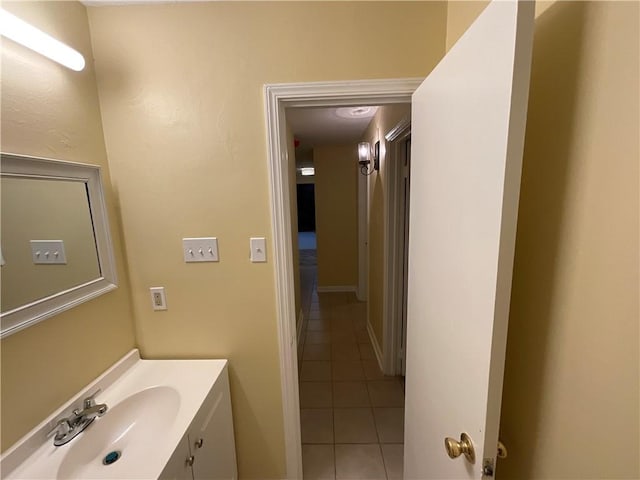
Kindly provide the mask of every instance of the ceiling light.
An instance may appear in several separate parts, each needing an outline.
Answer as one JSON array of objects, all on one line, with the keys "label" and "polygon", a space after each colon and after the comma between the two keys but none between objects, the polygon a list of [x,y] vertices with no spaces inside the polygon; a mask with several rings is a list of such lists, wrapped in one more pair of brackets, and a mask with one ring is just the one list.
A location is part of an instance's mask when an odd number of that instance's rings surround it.
[{"label": "ceiling light", "polygon": [[77,51],[8,12],[0,8],[0,33],[1,35],[14,41],[75,71],[80,71],[84,69],[85,65],[84,57]]},{"label": "ceiling light", "polygon": [[372,117],[375,113],[378,107],[366,106],[359,106],[355,107],[342,107],[336,109],[336,115],[342,118],[350,119],[361,118],[367,118]]},{"label": "ceiling light", "polygon": [[302,176],[314,176],[315,172],[315,171],[314,167],[303,167],[299,169]]}]

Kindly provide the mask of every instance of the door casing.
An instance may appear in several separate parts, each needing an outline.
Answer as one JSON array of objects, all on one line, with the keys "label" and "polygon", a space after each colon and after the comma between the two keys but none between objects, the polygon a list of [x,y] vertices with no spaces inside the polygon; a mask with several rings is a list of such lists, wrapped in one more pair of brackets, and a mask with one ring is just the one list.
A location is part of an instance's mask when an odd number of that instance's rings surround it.
[{"label": "door casing", "polygon": [[278,330],[286,460],[286,474],[289,479],[302,479],[302,461],[298,383],[296,314],[295,310],[289,198],[290,194],[288,181],[285,107],[316,107],[370,105],[383,105],[397,103],[410,103],[412,94],[422,82],[422,78],[393,79],[277,84],[269,84],[264,86],[266,117],[271,219],[276,298],[276,310]]},{"label": "door casing", "polygon": [[388,143],[387,150],[388,155],[384,181],[385,196],[384,211],[384,259],[383,290],[384,294],[383,305],[383,331],[385,348],[383,352],[382,369],[385,375],[398,375],[402,373],[399,365],[398,358],[400,351],[400,330],[399,325],[401,308],[404,301],[402,285],[401,287],[405,247],[401,233],[404,229],[404,220],[402,204],[404,200],[401,186],[403,181],[401,155],[403,150],[402,143],[411,133],[411,120],[408,116],[403,118],[385,135],[385,139]]}]

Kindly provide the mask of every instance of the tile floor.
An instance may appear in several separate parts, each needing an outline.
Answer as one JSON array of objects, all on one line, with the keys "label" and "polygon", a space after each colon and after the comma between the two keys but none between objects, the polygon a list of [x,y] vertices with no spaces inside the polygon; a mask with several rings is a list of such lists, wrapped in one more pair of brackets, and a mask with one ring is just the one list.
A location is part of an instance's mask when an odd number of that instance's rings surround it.
[{"label": "tile floor", "polygon": [[[310,290],[306,312],[308,320],[304,337],[300,375],[300,397],[304,480],[345,479],[389,480],[402,479],[403,450],[404,396],[402,385],[397,377],[385,377],[380,370],[366,328],[366,304],[358,301],[353,293],[317,293],[314,285]],[[306,277],[315,279],[315,274]]]}]

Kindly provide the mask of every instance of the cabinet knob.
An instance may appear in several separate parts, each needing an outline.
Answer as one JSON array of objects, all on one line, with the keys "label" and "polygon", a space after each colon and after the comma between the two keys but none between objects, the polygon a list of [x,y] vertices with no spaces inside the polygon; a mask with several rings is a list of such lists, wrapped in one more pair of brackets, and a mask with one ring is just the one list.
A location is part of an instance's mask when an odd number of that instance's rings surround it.
[{"label": "cabinet knob", "polygon": [[204,440],[203,438],[199,438],[195,443],[195,447],[199,449],[200,448],[202,448]]},{"label": "cabinet knob", "polygon": [[186,465],[190,467],[193,466],[195,458],[192,454],[191,457],[190,455],[186,460]]}]

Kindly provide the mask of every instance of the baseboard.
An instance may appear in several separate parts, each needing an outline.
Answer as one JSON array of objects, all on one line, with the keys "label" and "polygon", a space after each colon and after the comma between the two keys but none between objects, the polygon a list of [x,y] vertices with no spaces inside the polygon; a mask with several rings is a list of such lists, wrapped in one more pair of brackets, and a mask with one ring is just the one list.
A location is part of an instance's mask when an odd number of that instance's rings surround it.
[{"label": "baseboard", "polygon": [[320,293],[344,292],[357,292],[357,286],[353,285],[341,286],[321,286],[317,285],[317,292]]},{"label": "baseboard", "polygon": [[384,371],[382,359],[383,359],[382,350],[377,340],[376,336],[370,323],[367,321],[367,331],[369,335],[370,340],[374,350],[379,367],[381,371]]}]

